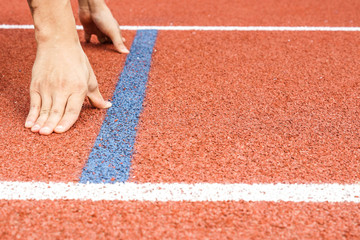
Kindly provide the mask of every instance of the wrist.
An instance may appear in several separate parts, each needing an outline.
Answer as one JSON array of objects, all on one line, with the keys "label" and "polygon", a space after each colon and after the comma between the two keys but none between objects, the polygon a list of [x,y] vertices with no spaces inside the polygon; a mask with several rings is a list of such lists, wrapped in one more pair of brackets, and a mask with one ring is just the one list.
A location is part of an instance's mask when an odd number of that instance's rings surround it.
[{"label": "wrist", "polygon": [[78,43],[79,39],[77,34],[75,22],[69,0],[52,0],[48,1],[38,0],[29,1],[29,3],[34,22],[35,30],[35,37],[38,44],[57,44],[61,42],[64,43]]},{"label": "wrist", "polygon": [[66,34],[55,32],[40,30],[36,30],[35,33],[35,38],[38,46],[46,45],[51,46],[51,45],[55,46],[62,45],[60,46],[69,45],[79,45],[79,39],[77,34]]}]

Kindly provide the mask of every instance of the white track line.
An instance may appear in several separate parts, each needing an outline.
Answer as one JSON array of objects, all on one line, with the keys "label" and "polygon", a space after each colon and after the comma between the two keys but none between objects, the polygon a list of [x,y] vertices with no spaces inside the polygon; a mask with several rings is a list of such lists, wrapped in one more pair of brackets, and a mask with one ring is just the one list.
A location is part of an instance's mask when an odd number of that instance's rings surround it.
[{"label": "white track line", "polygon": [[[287,26],[121,26],[121,30],[155,30],[178,31],[328,31],[332,32],[336,31],[347,32],[356,32],[360,31],[360,27],[332,27],[316,26],[318,27],[312,26],[299,26],[295,27]],[[0,29],[34,29],[34,25],[17,25],[1,24]],[[84,28],[79,25],[75,27],[79,30],[81,30]]]},{"label": "white track line", "polygon": [[307,202],[349,202],[360,203],[360,184],[350,184],[346,185],[336,184],[232,184],[200,183],[196,184],[174,183],[169,184],[163,183],[156,184],[150,183],[139,184],[133,183],[97,184],[63,183],[25,182],[0,182],[0,200],[61,200],[65,199],[70,200],[91,200],[95,201],[106,200],[113,200],[128,201],[132,200],[143,201],[188,201],[192,202],[199,201],[264,201]]}]

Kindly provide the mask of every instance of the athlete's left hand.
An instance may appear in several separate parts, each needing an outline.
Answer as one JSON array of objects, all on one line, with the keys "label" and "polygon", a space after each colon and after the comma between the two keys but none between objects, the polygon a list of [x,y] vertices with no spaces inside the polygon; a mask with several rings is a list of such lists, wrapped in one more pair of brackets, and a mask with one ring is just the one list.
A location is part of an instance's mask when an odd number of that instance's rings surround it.
[{"label": "athlete's left hand", "polygon": [[121,35],[119,25],[115,18],[113,16],[110,10],[107,6],[104,0],[78,0],[79,4],[79,17],[82,24],[84,28],[86,42],[90,42],[91,35],[94,34],[96,35],[100,43],[113,43],[116,50],[120,53],[129,53],[129,51],[124,44],[125,40]]}]

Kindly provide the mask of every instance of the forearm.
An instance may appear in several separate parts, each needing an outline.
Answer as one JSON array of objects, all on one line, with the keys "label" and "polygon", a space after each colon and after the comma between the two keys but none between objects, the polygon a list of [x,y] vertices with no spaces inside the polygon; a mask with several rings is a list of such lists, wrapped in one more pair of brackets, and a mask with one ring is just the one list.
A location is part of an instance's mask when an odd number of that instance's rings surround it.
[{"label": "forearm", "polygon": [[65,44],[70,42],[71,44],[79,42],[78,36],[76,31],[76,27],[74,18],[70,3],[70,0],[28,0],[29,7],[30,7],[34,23],[35,29],[35,35],[37,43],[40,44],[46,43],[49,44],[56,44],[60,42]]}]

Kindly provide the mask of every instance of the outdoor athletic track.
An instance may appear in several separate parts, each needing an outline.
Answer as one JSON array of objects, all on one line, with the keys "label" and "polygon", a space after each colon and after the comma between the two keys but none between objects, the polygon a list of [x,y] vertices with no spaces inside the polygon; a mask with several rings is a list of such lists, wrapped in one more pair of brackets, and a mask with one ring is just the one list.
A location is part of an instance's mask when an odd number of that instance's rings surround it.
[{"label": "outdoor athletic track", "polygon": [[[76,17],[81,42],[97,76],[103,96],[114,103],[108,111],[92,109],[86,101],[79,119],[69,132],[46,137],[31,133],[24,125],[29,106],[28,91],[36,48],[31,17],[25,0],[0,1],[0,131],[0,239],[282,239],[360,239],[360,0],[257,0],[253,1],[233,0],[140,1],[136,0],[108,1],[108,5],[123,29],[122,33],[131,51],[129,55],[117,54],[111,45],[100,45],[94,37],[91,44],[85,44],[80,24]],[[73,0],[75,16],[78,8]]]}]

